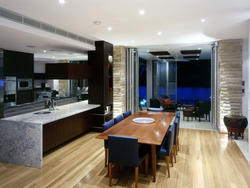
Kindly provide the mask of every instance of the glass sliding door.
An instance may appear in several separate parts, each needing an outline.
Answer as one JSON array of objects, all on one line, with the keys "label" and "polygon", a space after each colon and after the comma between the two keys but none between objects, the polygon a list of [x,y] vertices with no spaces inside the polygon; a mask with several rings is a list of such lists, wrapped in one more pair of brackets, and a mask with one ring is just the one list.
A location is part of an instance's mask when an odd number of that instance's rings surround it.
[{"label": "glass sliding door", "polygon": [[217,105],[216,107],[217,101],[217,96],[216,98],[217,90],[217,79],[218,61],[218,47],[217,43],[216,43],[212,45],[211,60],[211,122],[212,126],[217,127]]},{"label": "glass sliding door", "polygon": [[156,99],[159,97],[163,97],[164,95],[165,94],[169,96],[171,100],[176,100],[177,98],[177,62],[164,62],[154,61],[153,79],[154,87],[153,85],[154,93],[154,98]]},{"label": "glass sliding door", "polygon": [[133,113],[137,111],[138,111],[139,105],[139,63],[139,59],[138,52],[136,49],[132,48],[127,48],[126,51],[126,110],[131,110],[132,112]]}]

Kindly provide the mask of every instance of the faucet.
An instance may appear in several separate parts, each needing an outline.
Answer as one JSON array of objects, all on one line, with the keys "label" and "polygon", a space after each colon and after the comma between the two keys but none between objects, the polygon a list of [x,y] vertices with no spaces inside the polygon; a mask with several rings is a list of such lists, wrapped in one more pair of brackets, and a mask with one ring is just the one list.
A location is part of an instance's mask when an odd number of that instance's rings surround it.
[{"label": "faucet", "polygon": [[55,110],[56,101],[53,100],[55,99],[49,99],[46,101],[46,105],[49,105],[49,111],[54,110]]}]

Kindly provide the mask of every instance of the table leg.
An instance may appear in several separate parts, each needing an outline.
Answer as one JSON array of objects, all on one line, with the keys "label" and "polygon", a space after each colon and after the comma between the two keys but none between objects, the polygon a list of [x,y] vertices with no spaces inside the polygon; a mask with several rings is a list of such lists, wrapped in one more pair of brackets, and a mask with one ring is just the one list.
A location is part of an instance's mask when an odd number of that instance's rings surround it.
[{"label": "table leg", "polygon": [[156,146],[155,145],[151,145],[151,151],[152,159],[152,163],[153,177],[153,182],[157,181],[156,180]]}]

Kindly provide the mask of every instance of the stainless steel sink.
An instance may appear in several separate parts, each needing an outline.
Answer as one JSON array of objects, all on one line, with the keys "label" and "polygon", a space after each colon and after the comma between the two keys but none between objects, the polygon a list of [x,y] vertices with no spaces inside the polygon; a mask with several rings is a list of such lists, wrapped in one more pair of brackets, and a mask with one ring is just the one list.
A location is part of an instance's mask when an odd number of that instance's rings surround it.
[{"label": "stainless steel sink", "polygon": [[39,115],[45,114],[48,114],[52,112],[48,111],[44,111],[46,112],[39,112],[33,113]]}]

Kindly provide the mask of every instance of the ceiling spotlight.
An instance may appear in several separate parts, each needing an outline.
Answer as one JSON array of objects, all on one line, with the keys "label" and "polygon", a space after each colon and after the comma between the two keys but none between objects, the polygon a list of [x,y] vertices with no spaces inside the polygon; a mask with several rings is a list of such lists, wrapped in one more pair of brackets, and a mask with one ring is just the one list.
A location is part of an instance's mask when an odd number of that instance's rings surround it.
[{"label": "ceiling spotlight", "polygon": [[65,2],[65,0],[59,0],[59,3],[64,4]]},{"label": "ceiling spotlight", "polygon": [[201,50],[201,48],[197,48],[200,50]]},{"label": "ceiling spotlight", "polygon": [[101,23],[101,21],[94,21],[95,26],[96,25],[100,25]]},{"label": "ceiling spotlight", "polygon": [[46,52],[46,50],[42,51],[45,52]]},{"label": "ceiling spotlight", "polygon": [[201,22],[205,22],[205,19],[201,19]]},{"label": "ceiling spotlight", "polygon": [[139,14],[140,13],[142,15],[146,12],[144,10],[140,10]]},{"label": "ceiling spotlight", "polygon": [[156,33],[159,35],[161,35],[161,32]]},{"label": "ceiling spotlight", "polygon": [[149,50],[146,51],[149,52]]},{"label": "ceiling spotlight", "polygon": [[134,41],[130,41],[133,43],[134,43]]},{"label": "ceiling spotlight", "polygon": [[112,30],[112,28],[110,27],[108,27],[108,30]]},{"label": "ceiling spotlight", "polygon": [[197,58],[196,60],[198,60]]},{"label": "ceiling spotlight", "polygon": [[55,58],[54,55],[53,58]]}]

